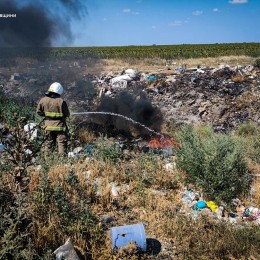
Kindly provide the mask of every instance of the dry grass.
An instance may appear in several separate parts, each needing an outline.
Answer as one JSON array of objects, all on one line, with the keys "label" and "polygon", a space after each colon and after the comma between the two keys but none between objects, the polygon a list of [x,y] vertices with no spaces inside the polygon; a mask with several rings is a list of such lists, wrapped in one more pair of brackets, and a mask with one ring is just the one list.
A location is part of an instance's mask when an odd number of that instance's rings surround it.
[{"label": "dry grass", "polygon": [[[182,205],[182,193],[184,186],[178,181],[178,177],[181,173],[173,169],[169,172],[164,169],[162,161],[143,153],[138,161],[122,162],[117,166],[93,159],[89,160],[81,160],[73,164],[62,164],[52,167],[48,172],[48,178],[50,182],[50,186],[54,188],[59,183],[74,205],[78,204],[83,197],[90,199],[91,203],[85,203],[98,220],[101,215],[109,215],[115,220],[110,223],[98,223],[92,231],[96,237],[90,241],[85,241],[79,233],[80,227],[80,222],[76,221],[70,229],[74,246],[79,254],[86,257],[90,254],[95,259],[155,259],[149,253],[142,255],[135,254],[134,247],[127,251],[123,251],[116,255],[111,255],[111,244],[109,232],[109,227],[144,222],[147,238],[156,237],[162,244],[166,251],[160,253],[160,257],[172,257],[177,256],[186,259],[202,252],[204,243],[210,243],[211,250],[203,253],[202,259],[208,254],[215,260],[230,254],[230,258],[242,255],[241,250],[234,245],[241,242],[236,242],[238,235],[230,228],[225,229],[222,224],[218,225],[210,220],[200,220],[195,223],[177,213]],[[36,221],[34,231],[34,238],[39,248],[65,240],[64,232],[60,224],[60,217],[54,206],[50,212],[46,209],[45,220]],[[69,170],[73,170],[79,181],[80,190],[84,190],[81,199],[76,191],[67,181]],[[40,185],[39,172],[35,171],[31,173],[30,191],[35,192]],[[256,180],[253,186],[256,191],[249,202],[259,206],[260,200],[260,181]],[[111,191],[111,182],[115,182],[119,188],[119,204],[115,206],[112,202]],[[202,127],[196,130],[203,136],[207,136],[211,133],[208,128]],[[256,255],[256,249],[250,248],[247,242],[243,242],[246,248],[252,255]],[[224,236],[233,236],[229,243],[225,242]],[[218,257],[214,258],[215,253]]]},{"label": "dry grass", "polygon": [[[130,168],[129,164],[118,167],[93,160],[91,162],[85,161],[80,161],[72,166],[69,164],[57,165],[51,168],[48,172],[48,178],[50,186],[54,189],[59,183],[65,193],[69,195],[70,200],[75,206],[81,199],[76,190],[71,187],[67,181],[69,171],[73,168],[75,174],[78,178],[81,189],[85,191],[85,195],[81,194],[82,197],[88,197],[92,203],[88,205],[94,215],[98,216],[106,214],[112,216],[116,222],[114,225],[123,225],[127,223],[136,223],[142,221],[147,222],[147,232],[163,239],[164,234],[162,228],[163,222],[176,213],[176,189],[159,190],[162,186],[169,187],[176,176],[176,172],[166,172],[160,164],[155,172],[154,165],[146,158],[146,163],[141,166],[135,165],[135,170],[132,182],[125,170]],[[61,220],[55,205],[48,209],[45,206],[45,220],[38,219],[35,224],[34,231],[34,237],[38,248],[43,248],[50,244],[56,245],[57,241],[65,240],[63,231],[60,225]],[[104,245],[96,244],[91,244],[91,254],[97,258],[93,259],[111,259],[111,243],[105,243]],[[76,248],[80,251],[84,251],[86,244],[82,237],[77,235],[80,228],[79,223],[75,221],[72,239]],[[30,194],[37,192],[41,186],[40,175],[38,171],[31,171]],[[116,182],[120,188],[119,193],[119,208],[112,204],[111,191],[111,182]],[[147,184],[140,186],[140,178],[142,181],[145,170],[151,173],[154,181],[145,188]],[[124,259],[136,259],[137,255],[132,255],[126,254]],[[123,257],[125,253],[121,252],[117,257]],[[106,235],[106,239],[109,240],[109,235]],[[34,210],[40,210],[35,208]]]},{"label": "dry grass", "polygon": [[260,208],[260,167],[258,164],[258,171],[259,173],[257,177],[253,183],[252,185],[251,192],[251,200],[252,202],[255,206],[256,207]]},{"label": "dry grass", "polygon": [[80,142],[82,145],[92,143],[96,138],[94,134],[88,130],[84,129],[80,129],[78,133],[78,137]]},{"label": "dry grass", "polygon": [[170,68],[173,69],[179,67],[187,67],[187,69],[192,68],[199,66],[204,67],[217,67],[221,64],[226,64],[230,66],[238,66],[238,65],[242,66],[254,63],[255,59],[247,56],[224,56],[226,57],[206,58],[200,58],[182,59],[178,59],[169,61],[162,59],[151,59],[133,60],[130,62],[125,62],[127,61],[109,59],[104,61],[103,70],[108,71],[121,72],[125,69],[130,68],[136,69],[143,72],[147,72],[151,73],[158,72],[159,69],[166,69]]},{"label": "dry grass", "polygon": [[[148,154],[142,154],[138,160],[127,162],[122,161],[119,165],[110,164],[93,159],[86,160],[82,159],[73,163],[55,164],[46,171],[49,186],[49,190],[43,185],[42,178],[43,170],[30,169],[29,195],[37,197],[37,203],[33,204],[30,209],[33,213],[33,238],[38,251],[44,248],[56,248],[65,242],[70,237],[77,252],[84,259],[171,259],[175,257],[182,259],[191,259],[196,255],[203,254],[201,259],[205,259],[206,255],[214,259],[224,259],[229,253],[231,258],[243,255],[239,248],[242,243],[245,249],[253,255],[257,254],[257,249],[251,248],[248,241],[244,242],[237,242],[238,234],[233,232],[232,228],[225,228],[222,224],[218,225],[206,220],[200,220],[193,222],[188,218],[183,217],[178,212],[182,203],[182,194],[184,187],[177,179],[181,173],[173,169],[167,172],[163,165],[162,160]],[[131,245],[128,251],[123,251],[116,255],[111,255],[111,244],[109,232],[109,227],[137,223],[144,222],[147,238],[153,237],[161,242],[163,250],[157,257],[148,252],[142,255],[136,254],[135,246]],[[60,186],[72,205],[73,220],[64,226],[64,221],[56,201],[44,202],[51,189],[58,191],[56,186]],[[95,217],[96,221],[88,223],[90,229],[86,228],[77,216],[81,216],[83,207],[89,209]],[[119,188],[119,205],[113,204],[111,194],[111,182],[115,182]],[[260,200],[260,181],[255,181],[254,186],[257,191],[254,195],[253,202],[257,204]],[[73,186],[68,180],[71,170],[77,176],[78,182],[77,186]],[[114,219],[110,224],[99,221],[100,215],[110,215]],[[91,233],[86,237],[82,236],[82,231]],[[228,236],[232,237],[228,244],[224,238]],[[200,129],[202,135],[208,135],[207,131]],[[202,246],[209,243],[210,251]]]},{"label": "dry grass", "polygon": [[[47,249],[53,251],[71,237],[78,254],[84,259],[171,259],[175,257],[182,259],[192,259],[199,255],[204,259],[242,259],[251,255],[256,257],[260,250],[257,246],[259,235],[257,227],[252,231],[250,224],[241,230],[216,221],[212,218],[199,218],[194,222],[191,218],[187,217],[187,213],[192,213],[192,209],[188,207],[185,214],[181,211],[184,186],[179,180],[185,176],[174,167],[169,170],[165,169],[165,162],[174,164],[174,156],[165,160],[160,156],[150,153],[140,153],[135,157],[117,161],[101,160],[99,156],[102,150],[98,153],[87,159],[65,161],[53,160],[50,164],[42,163],[42,169],[33,166],[28,168],[29,184],[28,201],[30,202],[27,208],[32,226],[30,234],[34,247],[40,254]],[[143,221],[147,238],[155,238],[162,244],[162,250],[158,256],[154,256],[149,252],[141,255],[137,254],[134,246],[130,245],[127,252],[123,251],[116,255],[112,255],[110,237],[108,232],[110,227],[137,223]],[[260,198],[260,182],[257,178],[253,184],[254,190],[247,202],[247,206],[252,205],[259,206]],[[200,136],[206,139],[212,135],[212,129],[207,126],[201,126],[194,129]],[[119,188],[119,202],[114,204],[111,192],[112,182]],[[259,164],[252,160],[250,171],[255,174],[259,171]],[[102,214],[114,218],[111,222],[107,223],[101,220]],[[6,175],[1,184],[11,182],[11,175]],[[242,135],[236,138],[245,138],[247,142],[251,137]],[[84,133],[85,140],[90,141],[88,133]],[[102,146],[103,151],[108,148],[111,143]],[[110,156],[115,152],[112,148],[106,156]],[[102,141],[96,138],[96,142]]]}]

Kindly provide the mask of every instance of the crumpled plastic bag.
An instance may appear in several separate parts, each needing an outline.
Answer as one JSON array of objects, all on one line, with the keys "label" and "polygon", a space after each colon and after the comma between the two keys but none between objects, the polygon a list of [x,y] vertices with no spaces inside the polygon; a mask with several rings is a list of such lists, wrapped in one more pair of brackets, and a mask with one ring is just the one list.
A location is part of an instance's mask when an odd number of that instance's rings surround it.
[{"label": "crumpled plastic bag", "polygon": [[206,204],[208,205],[206,206],[210,208],[212,212],[216,212],[218,210],[218,206],[214,203],[216,202],[211,201],[206,202]]},{"label": "crumpled plastic bag", "polygon": [[32,140],[36,138],[37,136],[37,130],[36,128],[37,124],[35,123],[29,123],[24,126],[24,131],[28,133],[28,137]]},{"label": "crumpled plastic bag", "polygon": [[79,258],[73,246],[70,237],[63,245],[56,249],[56,250],[52,253],[56,255],[56,260],[62,260],[60,259],[71,260],[79,260]]}]

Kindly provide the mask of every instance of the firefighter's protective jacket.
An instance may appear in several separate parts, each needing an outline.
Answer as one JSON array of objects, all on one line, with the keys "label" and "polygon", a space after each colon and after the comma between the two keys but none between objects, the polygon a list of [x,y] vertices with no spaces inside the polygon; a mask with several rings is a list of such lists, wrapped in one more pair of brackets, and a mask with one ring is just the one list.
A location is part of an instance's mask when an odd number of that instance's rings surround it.
[{"label": "firefighter's protective jacket", "polygon": [[39,102],[36,111],[40,116],[44,116],[45,118],[45,129],[49,131],[66,131],[66,124],[65,119],[70,116],[70,113],[67,104],[62,98],[58,97],[54,97],[44,96]]}]

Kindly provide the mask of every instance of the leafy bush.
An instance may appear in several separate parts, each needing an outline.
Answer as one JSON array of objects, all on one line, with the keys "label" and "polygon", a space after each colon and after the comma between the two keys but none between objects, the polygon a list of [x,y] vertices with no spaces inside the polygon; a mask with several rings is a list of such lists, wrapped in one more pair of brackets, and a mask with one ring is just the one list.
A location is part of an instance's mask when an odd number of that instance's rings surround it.
[{"label": "leafy bush", "polygon": [[255,66],[259,68],[260,68],[260,59],[256,59],[255,62]]},{"label": "leafy bush", "polygon": [[119,144],[114,142],[115,141],[111,141],[105,137],[100,137],[95,143],[93,149],[93,155],[98,159],[103,161],[108,162],[115,164],[117,164],[119,160],[123,158],[123,154],[122,149],[121,149]]},{"label": "leafy bush", "polygon": [[0,91],[0,104],[1,102],[0,111],[0,118],[1,122],[3,122],[11,126],[15,127],[17,124],[17,119],[24,117],[28,120],[34,120],[36,115],[36,114],[28,102],[28,101],[20,99],[20,100],[8,98],[4,95],[4,93]]},{"label": "leafy bush", "polygon": [[252,138],[252,150],[249,154],[250,158],[254,160],[255,162],[260,163],[260,134],[257,135]]},{"label": "leafy bush", "polygon": [[248,158],[257,163],[260,163],[260,128],[253,124],[247,123],[246,124],[242,124],[238,127],[237,132],[237,133],[240,137],[240,138],[245,144],[246,151]]},{"label": "leafy bush", "polygon": [[238,135],[242,136],[246,136],[251,135],[251,136],[257,133],[257,127],[255,125],[248,123],[243,124],[239,125],[238,129],[237,130]]},{"label": "leafy bush", "polygon": [[[20,191],[12,195],[10,190],[6,189],[5,190],[1,189],[0,192],[0,197],[3,197],[5,191],[6,193],[7,191],[9,196],[3,204],[0,204],[0,259],[31,259],[36,258],[37,254],[32,242],[31,238],[31,234],[32,226],[30,219],[30,213],[29,208],[27,202],[26,194]],[[8,207],[3,205],[8,204]]]},{"label": "leafy bush", "polygon": [[246,193],[250,186],[250,180],[248,172],[248,167],[244,158],[242,145],[236,142],[228,135],[214,134],[209,138],[202,138],[189,127],[182,127],[178,135],[179,141],[181,144],[181,148],[177,152],[177,158],[176,163],[177,167],[183,170],[187,173],[187,181],[200,187],[209,199],[218,202],[223,201],[227,203],[230,203],[232,199]]}]

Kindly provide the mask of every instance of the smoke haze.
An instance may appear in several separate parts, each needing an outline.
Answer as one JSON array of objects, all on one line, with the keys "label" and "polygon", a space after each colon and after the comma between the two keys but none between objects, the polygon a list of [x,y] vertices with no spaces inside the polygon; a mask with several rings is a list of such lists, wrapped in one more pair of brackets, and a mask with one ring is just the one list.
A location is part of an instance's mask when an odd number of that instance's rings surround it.
[{"label": "smoke haze", "polygon": [[[136,97],[125,91],[122,91],[118,96],[114,98],[108,97],[104,97],[97,111],[111,112],[123,115],[128,117],[146,126],[151,128],[156,131],[161,131],[161,126],[163,122],[163,117],[161,111],[157,108],[153,106],[148,98],[144,94]],[[104,116],[103,120],[103,124],[110,125],[114,125],[117,129],[127,131],[127,132],[131,131],[132,124],[123,119],[117,117],[111,116]],[[140,133],[147,130],[139,128]]]},{"label": "smoke haze", "polygon": [[45,1],[40,0],[36,1],[0,0],[0,14],[16,14],[16,17],[0,18],[0,47],[43,47],[52,46],[54,41],[58,39],[68,43],[72,42],[73,36],[71,32],[71,22],[74,20],[80,20],[87,15],[87,10],[83,0],[67,0]]}]

